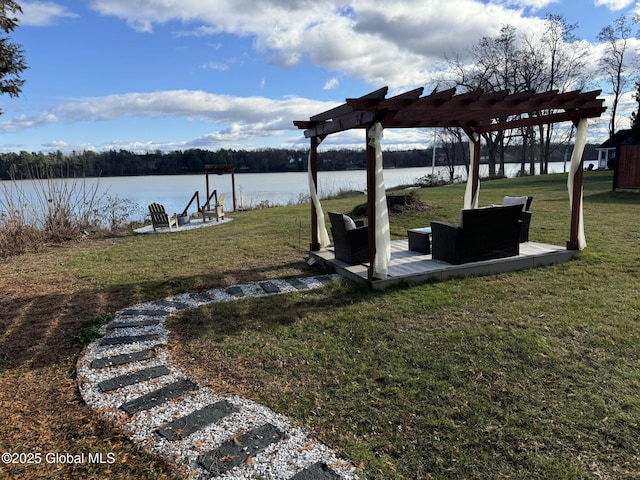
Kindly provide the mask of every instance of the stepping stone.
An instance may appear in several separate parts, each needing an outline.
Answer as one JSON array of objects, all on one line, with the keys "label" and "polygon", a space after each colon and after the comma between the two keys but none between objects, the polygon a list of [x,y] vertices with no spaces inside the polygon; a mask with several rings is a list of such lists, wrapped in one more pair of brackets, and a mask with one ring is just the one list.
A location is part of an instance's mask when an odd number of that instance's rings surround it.
[{"label": "stepping stone", "polygon": [[186,303],[180,301],[174,300],[163,300],[155,302],[156,305],[169,308],[174,308],[178,310],[183,310],[191,308],[192,306]]},{"label": "stepping stone", "polygon": [[327,465],[322,462],[318,462],[299,472],[289,479],[291,480],[341,480],[341,477]]},{"label": "stepping stone", "polygon": [[177,398],[186,393],[197,389],[198,385],[189,380],[181,380],[149,393],[125,403],[120,406],[121,409],[130,414],[136,413],[140,411],[147,410],[166,402]]},{"label": "stepping stone", "polygon": [[91,362],[91,368],[98,369],[110,366],[114,366],[151,359],[155,357],[155,351],[152,349],[148,349],[128,354],[124,354],[100,358],[96,359]]},{"label": "stepping stone", "polygon": [[148,341],[155,340],[161,337],[157,334],[147,334],[145,335],[127,336],[113,337],[103,338],[99,344],[103,346],[128,344],[132,343]]},{"label": "stepping stone", "polygon": [[221,400],[213,404],[211,404],[186,416],[165,424],[157,430],[157,433],[170,441],[174,441],[183,439],[202,428],[214,423],[234,412],[239,411],[231,403],[225,400]]},{"label": "stepping stone", "polygon": [[235,297],[244,297],[245,295],[241,287],[239,286],[231,286],[225,290],[227,294],[228,294]]},{"label": "stepping stone", "polygon": [[264,282],[261,282],[259,285],[266,293],[271,294],[280,293],[280,289],[277,285],[272,282],[268,281]]},{"label": "stepping stone", "polygon": [[168,316],[169,313],[165,310],[159,309],[126,309],[118,313],[121,316],[138,316],[136,315],[145,316]]},{"label": "stepping stone", "polygon": [[286,280],[286,282],[298,290],[304,290],[308,288],[308,286],[303,282],[299,279],[295,278],[294,279],[290,279]]},{"label": "stepping stone", "polygon": [[268,423],[264,425],[249,431],[237,438],[229,440],[221,445],[218,449],[212,450],[198,457],[197,462],[214,475],[220,475],[238,466],[247,462],[250,457],[260,452],[272,444],[280,441],[284,438],[284,434],[274,425]]},{"label": "stepping stone", "polygon": [[137,321],[121,322],[112,322],[106,326],[107,330],[111,330],[121,328],[130,328],[151,326],[155,326],[159,324],[160,320],[156,318],[146,319]]},{"label": "stepping stone", "polygon": [[205,293],[192,293],[189,295],[191,299],[197,302],[204,303],[209,303],[215,301],[215,298]]},{"label": "stepping stone", "polygon": [[102,392],[107,392],[138,383],[168,374],[171,372],[166,366],[162,365],[133,372],[127,374],[102,381],[98,385]]}]

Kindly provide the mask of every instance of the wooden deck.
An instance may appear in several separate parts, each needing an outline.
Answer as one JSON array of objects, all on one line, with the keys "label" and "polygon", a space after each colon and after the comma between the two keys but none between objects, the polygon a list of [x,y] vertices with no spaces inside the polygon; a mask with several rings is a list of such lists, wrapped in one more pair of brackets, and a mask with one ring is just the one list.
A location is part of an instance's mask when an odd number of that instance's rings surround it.
[{"label": "wooden deck", "polygon": [[408,250],[408,240],[396,240],[391,242],[391,260],[388,271],[388,278],[380,280],[368,280],[368,264],[356,265],[352,266],[336,259],[332,248],[316,251],[310,251],[310,257],[327,266],[333,267],[338,274],[357,283],[368,285],[375,289],[381,290],[398,283],[413,284],[424,282],[432,279],[441,280],[457,277],[490,275],[527,269],[567,262],[576,257],[579,251],[573,250],[568,250],[564,247],[533,242],[520,243],[520,255],[512,257],[468,263],[460,265],[454,265],[438,260],[433,260],[430,254],[425,255]]}]

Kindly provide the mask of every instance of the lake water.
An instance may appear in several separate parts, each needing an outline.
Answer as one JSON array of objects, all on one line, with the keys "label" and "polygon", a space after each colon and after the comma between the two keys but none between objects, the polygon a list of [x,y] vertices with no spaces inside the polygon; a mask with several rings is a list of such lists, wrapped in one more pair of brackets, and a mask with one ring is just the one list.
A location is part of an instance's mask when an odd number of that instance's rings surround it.
[{"label": "lake water", "polygon": [[[147,206],[154,201],[163,204],[168,212],[180,212],[184,210],[195,191],[199,191],[201,202],[204,203],[206,195],[205,174],[195,175],[89,178],[81,181],[88,191],[95,185],[99,196],[106,195],[128,200],[139,206],[137,210],[140,219],[145,215]],[[235,178],[237,209],[251,208],[263,203],[271,205],[283,205],[297,203],[308,195],[307,172],[287,172],[285,173],[236,173]],[[366,191],[366,170],[352,170],[349,171],[318,172],[318,181],[320,198],[325,198],[345,190]],[[432,174],[432,167],[418,167],[420,168],[388,169],[384,171],[385,184],[387,188],[413,183],[418,178]],[[210,190],[217,189],[218,195],[225,194],[225,211],[231,211],[233,206],[231,174],[209,176]],[[27,196],[37,189],[31,181],[1,181],[0,186],[0,211],[7,205],[7,196],[19,189]],[[563,172],[566,166],[561,162],[548,165],[550,173]],[[520,164],[508,164],[507,169],[507,176],[515,176],[520,168]],[[443,178],[448,175],[446,167],[436,167],[435,174]],[[461,166],[455,173],[461,178],[466,179],[465,168]],[[488,165],[481,165],[481,175],[488,175]],[[195,203],[190,207],[189,214],[196,210]]]}]

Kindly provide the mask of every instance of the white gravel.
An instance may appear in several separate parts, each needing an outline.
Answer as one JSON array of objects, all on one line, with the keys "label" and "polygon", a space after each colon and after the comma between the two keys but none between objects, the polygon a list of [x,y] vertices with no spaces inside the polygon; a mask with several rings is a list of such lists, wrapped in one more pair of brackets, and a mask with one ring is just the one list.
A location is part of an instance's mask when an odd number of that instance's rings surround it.
[{"label": "white gravel", "polygon": [[[118,312],[111,324],[152,319],[158,319],[160,324],[152,326],[110,329],[102,327],[103,338],[148,334],[159,335],[157,340],[110,346],[102,346],[99,339],[86,347],[78,362],[77,377],[80,393],[87,404],[119,425],[137,442],[150,452],[163,456],[175,463],[186,478],[232,480],[257,479],[284,480],[319,461],[326,463],[345,480],[358,479],[354,466],[348,461],[339,457],[328,447],[314,440],[304,431],[291,425],[287,418],[274,412],[267,407],[239,397],[223,397],[204,386],[181,397],[153,408],[130,415],[119,409],[122,404],[166,385],[189,377],[173,363],[167,346],[168,332],[165,326],[166,319],[175,312],[176,308],[161,306],[166,301],[182,302],[192,309],[207,303],[232,301],[238,298],[219,288],[205,292],[212,302],[198,302],[187,294],[169,297],[159,302],[136,305],[127,309],[165,311],[165,316],[123,315]],[[285,434],[285,438],[252,457],[250,461],[215,478],[197,463],[198,456],[216,448],[237,435],[270,422]],[[155,432],[160,426],[220,400],[227,400],[237,411],[179,441],[169,441]],[[158,365],[165,365],[171,373],[153,379],[103,393],[97,384],[105,380]],[[91,362],[95,359],[140,351],[153,348],[156,356],[143,361],[97,369],[91,368]],[[258,283],[239,285],[245,296],[259,297],[268,295]],[[311,277],[298,279],[309,289],[318,288],[324,285],[319,279]],[[294,287],[282,280],[271,280],[282,292],[297,291]]]}]

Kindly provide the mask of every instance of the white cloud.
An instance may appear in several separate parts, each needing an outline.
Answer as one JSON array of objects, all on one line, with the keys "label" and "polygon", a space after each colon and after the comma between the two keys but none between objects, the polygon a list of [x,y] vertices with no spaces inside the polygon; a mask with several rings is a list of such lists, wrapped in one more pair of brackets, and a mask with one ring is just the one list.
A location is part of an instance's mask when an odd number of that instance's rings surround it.
[{"label": "white cloud", "polygon": [[218,71],[225,71],[229,70],[229,65],[224,63],[214,62],[209,62],[201,66],[204,69]]},{"label": "white cloud", "polygon": [[616,11],[624,9],[628,7],[634,3],[634,0],[594,0],[594,4],[597,8],[597,6],[604,6],[612,11]]},{"label": "white cloud", "polygon": [[[308,57],[318,66],[364,80],[376,87],[381,85],[412,86],[423,84],[444,53],[464,50],[484,36],[494,36],[505,23],[523,30],[539,28],[539,20],[522,17],[520,11],[492,2],[487,3],[476,0],[431,0],[427,9],[423,0],[405,0],[391,4],[385,0],[299,0],[295,1],[283,0],[219,0],[215,2],[203,2],[199,0],[184,0],[180,2],[168,2],[164,0],[93,0],[92,6],[103,15],[112,15],[123,19],[139,31],[151,31],[155,25],[181,21],[186,27],[178,34],[203,36],[223,33],[253,37],[256,50],[269,57],[274,65],[290,68]],[[531,5],[540,6],[550,0],[521,0]]]},{"label": "white cloud", "polygon": [[534,10],[539,10],[553,4],[557,3],[561,0],[503,0],[502,3],[506,6],[511,6],[517,8],[531,8]]},{"label": "white cloud", "polygon": [[339,85],[339,79],[336,77],[332,77],[331,79],[327,80],[327,81],[323,87],[324,90],[329,90],[337,88]]},{"label": "white cloud", "polygon": [[69,11],[65,6],[59,5],[53,2],[28,2],[24,1],[20,2],[23,12],[18,18],[21,25],[32,26],[47,26],[55,24],[60,18],[77,18],[80,16]]},{"label": "white cloud", "polygon": [[188,119],[195,117],[204,122],[219,124],[242,125],[253,130],[254,135],[257,131],[277,133],[294,128],[292,124],[293,119],[304,119],[316,113],[334,107],[336,103],[315,101],[297,97],[291,97],[279,100],[270,99],[265,97],[237,97],[213,94],[202,91],[179,90],[145,93],[134,93],[84,98],[58,105],[46,111],[33,115],[21,115],[0,123],[0,131],[11,132],[61,122],[73,123],[84,122],[111,121],[126,117],[181,117]]}]

